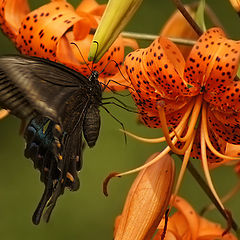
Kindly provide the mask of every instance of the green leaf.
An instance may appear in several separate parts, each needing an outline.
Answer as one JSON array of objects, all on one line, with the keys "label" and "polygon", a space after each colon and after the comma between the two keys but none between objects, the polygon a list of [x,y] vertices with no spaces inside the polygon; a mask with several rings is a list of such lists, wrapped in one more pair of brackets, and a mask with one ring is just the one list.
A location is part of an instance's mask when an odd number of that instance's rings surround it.
[{"label": "green leaf", "polygon": [[195,20],[201,29],[205,32],[206,30],[205,20],[204,18],[205,4],[205,0],[200,0],[199,3],[199,5],[196,13]]},{"label": "green leaf", "polygon": [[192,88],[194,86],[188,83],[187,86],[188,89]]}]

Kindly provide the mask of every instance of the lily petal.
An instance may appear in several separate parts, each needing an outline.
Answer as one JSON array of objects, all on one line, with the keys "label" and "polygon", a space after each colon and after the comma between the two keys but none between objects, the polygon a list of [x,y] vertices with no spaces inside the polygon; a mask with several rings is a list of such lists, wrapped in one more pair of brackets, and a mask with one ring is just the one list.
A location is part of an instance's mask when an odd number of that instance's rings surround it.
[{"label": "lily petal", "polygon": [[[168,240],[176,239],[195,240],[213,240],[217,239],[228,240],[238,240],[233,234],[229,233],[222,236],[224,230],[218,223],[211,222],[204,218],[200,217],[189,203],[182,198],[177,196],[175,201],[174,206],[178,211],[171,216],[168,221],[168,226],[166,235],[165,239]],[[156,235],[153,240],[158,240],[162,239],[161,237],[164,224],[163,219],[158,227],[159,231]]]},{"label": "lily petal", "polygon": [[97,16],[102,16],[105,10],[106,6],[105,4],[100,5],[94,0],[83,0],[79,5],[76,10],[77,13],[82,12],[90,13]]},{"label": "lily petal", "polygon": [[[208,67],[211,62],[215,61],[215,53],[218,48],[218,42],[222,42],[225,37],[225,33],[221,29],[217,28],[210,29],[202,35],[192,49],[186,62],[185,70],[184,74],[184,78],[187,82],[193,86],[190,90],[193,94],[199,94],[202,86],[204,86],[209,76],[210,70]],[[209,70],[207,74],[208,68]]]},{"label": "lily petal", "polygon": [[[61,1],[56,1],[45,5],[33,11],[28,15],[25,18],[22,22],[19,32],[20,33],[17,37],[16,42],[18,48],[23,54],[30,55],[36,55],[39,57],[48,58],[56,62],[56,47],[59,40],[68,29],[73,26],[73,24],[81,20],[81,17],[75,13],[74,8],[69,4],[65,2]],[[39,51],[36,53],[37,49]]]},{"label": "lily petal", "polygon": [[0,25],[4,33],[11,38],[12,42],[13,40],[14,42],[18,32],[19,27],[20,29],[21,23],[26,14],[30,13],[28,2],[27,0],[14,0],[10,1],[2,0],[0,2]]}]

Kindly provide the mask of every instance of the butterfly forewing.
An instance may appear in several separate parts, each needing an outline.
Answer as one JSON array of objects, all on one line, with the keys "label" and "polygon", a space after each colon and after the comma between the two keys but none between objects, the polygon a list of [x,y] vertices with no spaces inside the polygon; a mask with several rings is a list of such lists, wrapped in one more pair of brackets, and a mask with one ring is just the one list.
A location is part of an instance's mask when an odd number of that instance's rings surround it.
[{"label": "butterfly forewing", "polygon": [[[24,103],[27,104],[30,113],[35,109],[41,114],[50,118],[55,121],[58,121],[57,117],[59,116],[63,105],[66,100],[72,93],[75,90],[79,87],[84,85],[88,80],[87,78],[70,69],[69,69],[61,64],[56,63],[43,59],[31,57],[15,56],[4,56],[0,58],[0,79],[2,88],[1,89],[3,92],[6,87],[7,89],[5,92],[1,93],[0,104],[12,111],[14,111],[14,106],[11,101],[15,100],[15,105]],[[6,91],[8,92],[6,97]]]},{"label": "butterfly forewing", "polygon": [[9,81],[5,74],[1,69],[1,65],[0,68],[0,99],[1,107],[7,109],[11,109],[12,114],[22,119],[25,119],[34,115],[34,109],[30,106],[28,101],[15,85]]}]

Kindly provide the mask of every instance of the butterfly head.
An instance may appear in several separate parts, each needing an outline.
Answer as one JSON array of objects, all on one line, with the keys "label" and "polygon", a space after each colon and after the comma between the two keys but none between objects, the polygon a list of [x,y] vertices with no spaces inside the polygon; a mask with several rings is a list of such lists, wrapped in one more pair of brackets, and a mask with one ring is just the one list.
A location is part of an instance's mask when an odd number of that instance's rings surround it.
[{"label": "butterfly head", "polygon": [[91,76],[90,74],[89,81],[92,82],[96,82],[97,81],[98,83],[98,79],[99,75],[98,71],[92,71]]}]

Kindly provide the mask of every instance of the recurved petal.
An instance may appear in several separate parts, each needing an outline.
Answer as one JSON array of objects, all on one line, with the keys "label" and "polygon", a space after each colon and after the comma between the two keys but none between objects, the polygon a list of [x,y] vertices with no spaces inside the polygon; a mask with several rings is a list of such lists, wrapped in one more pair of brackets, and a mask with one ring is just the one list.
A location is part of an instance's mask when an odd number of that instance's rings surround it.
[{"label": "recurved petal", "polygon": [[103,13],[106,7],[106,5],[104,4],[100,4],[102,5],[98,4],[95,0],[83,0],[79,5],[76,10],[77,13],[83,12],[90,13],[96,16],[102,16]]},{"label": "recurved petal", "polygon": [[126,71],[135,91],[131,91],[132,95],[141,114],[141,118],[147,126],[156,127],[160,127],[159,115],[157,107],[157,103],[160,101],[164,101],[165,105],[164,109],[167,116],[167,122],[175,126],[185,112],[185,107],[191,99],[191,96],[185,96],[188,92],[188,87],[185,83],[182,77],[185,63],[185,61],[179,49],[170,41],[164,37],[160,37],[153,42],[148,48],[143,49],[139,49],[129,54],[125,59]]},{"label": "recurved petal", "polygon": [[[165,239],[168,240],[178,239],[191,240],[213,240],[217,239],[228,240],[238,240],[235,236],[230,233],[226,234],[227,235],[222,236],[224,230],[218,223],[211,222],[206,219],[199,216],[190,204],[181,197],[177,197],[174,205],[178,211],[172,215],[168,220],[168,226]],[[159,231],[153,240],[161,240],[162,231],[164,227],[163,220],[158,227]]]},{"label": "recurved petal", "polygon": [[174,43],[163,37],[159,37],[147,48],[143,49],[139,49],[135,51],[130,53],[125,59],[125,64],[127,72],[136,90],[139,89],[140,92],[145,91],[146,95],[151,93],[151,97],[157,97],[159,96],[171,100],[175,100],[188,94],[189,90],[188,86],[183,79],[183,74],[185,63],[185,61],[180,51]]},{"label": "recurved petal", "polygon": [[[163,158],[153,165],[143,170],[139,173],[132,186],[128,194],[123,211],[121,215],[120,220],[118,218],[118,226],[116,231],[115,240],[124,240],[135,239],[133,240],[151,239],[159,223],[167,208],[170,198],[172,190],[174,179],[174,161],[169,155],[165,155]],[[153,154],[148,160],[149,162],[157,154]]]},{"label": "recurved petal", "polygon": [[[83,74],[88,77],[94,69],[100,73],[100,77],[105,78],[112,76],[120,71],[116,65],[121,66],[124,56],[124,46],[122,37],[120,35],[117,39],[109,49],[98,63],[94,64],[91,62],[87,61],[87,57],[89,50],[90,44],[92,40],[93,36],[89,35],[83,39],[75,41],[73,32],[67,32],[61,39],[58,44],[56,53],[58,61],[77,71],[81,72]],[[74,45],[69,43],[75,43],[78,47]]]},{"label": "recurved petal", "polygon": [[219,224],[212,222],[211,222],[204,218],[200,217],[199,231],[197,240],[213,240],[217,239],[226,240],[237,240],[237,239],[233,234],[229,233],[228,233],[223,236],[222,235],[224,231],[224,230]]},{"label": "recurved petal", "polygon": [[[189,203],[182,198],[178,196],[177,196],[174,203],[173,202],[174,207],[178,210],[170,217],[169,216],[166,235],[166,240],[178,239],[191,240],[196,240],[198,235],[199,225],[199,217],[195,211]],[[158,227],[158,232],[154,239],[155,240],[161,240],[162,235],[165,223],[165,222],[166,221],[162,220]]]},{"label": "recurved petal", "polygon": [[193,86],[190,90],[193,94],[197,94],[200,92],[201,88],[204,84],[208,78],[210,72],[207,72],[210,62],[215,61],[215,54],[218,48],[219,43],[223,42],[225,38],[225,34],[221,29],[217,28],[212,28],[207,31],[199,38],[197,42],[192,49],[186,62],[185,70],[184,74],[184,78],[189,84]]},{"label": "recurved petal", "polygon": [[206,73],[205,79],[206,79],[204,99],[224,111],[231,111],[240,112],[240,82],[237,77],[237,79],[235,79],[239,67],[240,59],[240,41],[235,41],[225,38],[223,42],[220,38],[218,47],[214,53],[210,52],[208,54],[213,56],[212,60],[209,64],[207,70],[208,76]]},{"label": "recurved petal", "polygon": [[[190,204],[182,198],[180,197],[176,197],[176,199],[173,205],[174,205],[175,208],[177,208],[179,213],[184,217],[187,224],[187,230],[188,231],[190,232],[192,239],[196,239],[196,238],[198,234],[199,226],[199,217],[198,215]],[[186,226],[185,227],[178,221],[179,222],[174,221],[176,222],[176,226],[180,235],[184,236],[185,231],[186,229],[184,229]]]},{"label": "recurved petal", "polygon": [[51,60],[56,60],[56,47],[59,40],[68,29],[73,26],[73,24],[81,20],[80,16],[76,14],[74,8],[69,4],[64,1],[54,1],[39,8],[33,11],[24,18],[21,25],[16,41],[17,48],[24,54],[29,55],[35,55],[39,57],[49,58]]},{"label": "recurved petal", "polygon": [[10,38],[14,41],[15,41],[17,35],[23,19],[26,15],[30,12],[28,2],[27,0],[0,0],[0,25],[3,32]]}]

